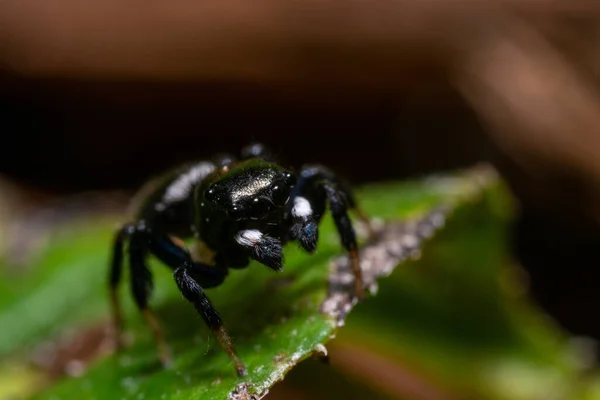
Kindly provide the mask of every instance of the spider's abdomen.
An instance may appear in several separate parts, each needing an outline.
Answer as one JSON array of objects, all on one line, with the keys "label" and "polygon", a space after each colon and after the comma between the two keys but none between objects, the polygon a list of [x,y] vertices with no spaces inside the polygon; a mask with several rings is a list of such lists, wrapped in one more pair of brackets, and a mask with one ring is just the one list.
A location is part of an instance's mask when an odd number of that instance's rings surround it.
[{"label": "spider's abdomen", "polygon": [[143,220],[148,225],[159,231],[183,237],[191,236],[192,231],[194,208],[194,188],[203,180],[216,171],[215,165],[211,162],[203,161],[179,167],[153,180],[140,190],[134,201],[137,212],[135,219],[139,221]]}]

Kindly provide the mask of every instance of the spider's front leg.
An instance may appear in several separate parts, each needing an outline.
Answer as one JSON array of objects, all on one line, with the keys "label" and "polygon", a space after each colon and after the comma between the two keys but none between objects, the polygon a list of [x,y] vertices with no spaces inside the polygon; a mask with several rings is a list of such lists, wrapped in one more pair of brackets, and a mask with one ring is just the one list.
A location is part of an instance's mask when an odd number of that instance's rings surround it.
[{"label": "spider's front leg", "polygon": [[361,219],[368,221],[364,214],[358,210],[354,197],[349,186],[331,171],[323,166],[316,165],[303,167],[290,199],[289,214],[292,219],[291,237],[298,240],[304,249],[312,253],[315,249],[318,238],[318,224],[325,210],[325,203],[328,201],[332,216],[343,246],[348,251],[350,263],[355,277],[354,292],[356,298],[363,299],[365,295],[364,287],[360,265],[358,248],[354,229],[348,214],[348,209],[354,210]]},{"label": "spider's front leg", "polygon": [[236,369],[238,376],[245,376],[246,368],[236,352],[234,344],[222,321],[221,317],[204,292],[204,289],[217,286],[223,282],[227,274],[227,269],[213,267],[199,263],[193,261],[189,253],[183,248],[174,243],[171,238],[166,235],[153,237],[150,243],[150,251],[162,261],[174,269],[174,279],[181,293],[196,309],[207,325],[214,333],[223,349],[227,352]]}]

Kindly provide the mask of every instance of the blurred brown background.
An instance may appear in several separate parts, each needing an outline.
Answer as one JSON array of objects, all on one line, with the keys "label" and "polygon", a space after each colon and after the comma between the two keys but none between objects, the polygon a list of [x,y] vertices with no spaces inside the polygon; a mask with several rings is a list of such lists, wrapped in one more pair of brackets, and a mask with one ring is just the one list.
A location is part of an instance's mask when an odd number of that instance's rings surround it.
[{"label": "blurred brown background", "polygon": [[316,160],[330,165],[355,183],[404,178],[488,160],[499,168],[523,204],[515,230],[514,250],[531,276],[532,291],[540,303],[572,332],[600,337],[600,324],[596,317],[600,299],[598,292],[600,193],[600,4],[596,1],[486,1],[482,0],[369,2],[351,1],[305,2],[228,0],[212,3],[192,1],[167,2],[109,1],[102,2],[9,0],[0,3],[0,128],[4,142],[0,149],[0,169],[8,178],[38,193],[57,195],[100,189],[133,189],[149,176],[175,163],[209,156],[218,151],[235,152],[252,139],[267,143],[288,166]]}]

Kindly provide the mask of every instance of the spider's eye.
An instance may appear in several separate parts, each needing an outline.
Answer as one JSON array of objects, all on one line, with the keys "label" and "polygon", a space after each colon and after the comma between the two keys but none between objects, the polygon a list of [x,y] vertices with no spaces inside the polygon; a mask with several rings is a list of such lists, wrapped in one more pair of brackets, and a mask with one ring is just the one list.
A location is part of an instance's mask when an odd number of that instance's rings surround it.
[{"label": "spider's eye", "polygon": [[272,188],[271,195],[271,197],[274,203],[280,205],[284,204],[287,199],[288,199],[289,195],[289,190],[287,187],[283,187],[279,185],[277,185]]},{"label": "spider's eye", "polygon": [[287,186],[291,186],[295,184],[296,182],[296,177],[294,174],[290,173],[285,173],[284,177],[284,181]]},{"label": "spider's eye", "polygon": [[262,218],[266,216],[272,208],[273,204],[271,200],[265,197],[255,197],[251,203],[251,213],[253,217],[258,218]]},{"label": "spider's eye", "polygon": [[244,212],[240,207],[236,206],[235,206],[230,209],[227,213],[230,218],[237,221],[243,219],[245,213]]}]

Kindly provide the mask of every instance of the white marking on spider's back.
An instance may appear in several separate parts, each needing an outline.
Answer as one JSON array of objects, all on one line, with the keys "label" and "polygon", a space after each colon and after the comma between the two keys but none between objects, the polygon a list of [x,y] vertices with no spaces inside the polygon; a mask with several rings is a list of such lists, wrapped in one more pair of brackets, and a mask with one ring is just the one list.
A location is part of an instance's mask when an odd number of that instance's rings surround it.
[{"label": "white marking on spider's back", "polygon": [[247,230],[242,230],[236,234],[235,239],[240,245],[248,247],[252,247],[258,244],[262,238],[263,234],[259,231],[254,229]]},{"label": "white marking on spider's back", "polygon": [[312,210],[311,206],[309,202],[306,198],[298,196],[299,197],[294,198],[294,205],[292,209],[292,216],[297,217],[307,217],[312,215]]},{"label": "white marking on spider's back", "polygon": [[175,180],[169,186],[166,190],[162,200],[166,203],[177,202],[185,199],[190,193],[195,184],[199,182],[215,170],[215,166],[210,162],[202,162],[197,164],[181,175]]}]

